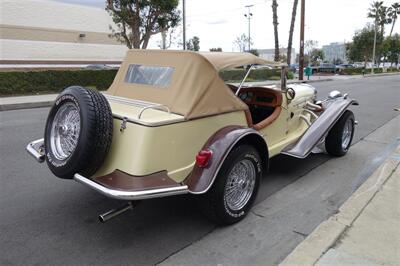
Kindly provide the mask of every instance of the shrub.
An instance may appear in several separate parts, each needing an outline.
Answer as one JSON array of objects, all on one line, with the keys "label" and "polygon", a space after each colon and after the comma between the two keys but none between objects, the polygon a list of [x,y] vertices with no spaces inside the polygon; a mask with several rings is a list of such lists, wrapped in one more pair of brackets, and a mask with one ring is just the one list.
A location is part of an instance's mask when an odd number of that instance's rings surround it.
[{"label": "shrub", "polygon": [[69,86],[76,85],[94,88],[100,90],[108,89],[112,82],[116,74],[117,70],[48,70],[46,71],[18,72],[0,72],[0,95],[4,96],[11,95],[31,94],[42,93],[48,93],[50,92],[57,93]]},{"label": "shrub", "polygon": [[[344,69],[341,69],[339,73],[339,74],[346,75],[359,75],[363,74],[363,68],[348,68]],[[396,69],[398,68],[391,67],[393,68],[387,68],[387,72],[400,72]],[[374,71],[374,73],[383,73],[383,69],[381,68],[375,68]],[[371,69],[366,69],[365,72],[365,74],[371,74]]]},{"label": "shrub", "polygon": [[[274,80],[278,80],[280,79],[281,71],[280,69],[272,69],[262,68],[260,69],[253,69],[250,73],[247,80],[255,81]],[[220,76],[224,81],[235,82],[240,82],[244,77],[246,73],[246,70],[242,69],[234,69],[232,70],[228,70],[220,71]],[[289,79],[294,77],[292,73],[291,77],[289,73]]]}]

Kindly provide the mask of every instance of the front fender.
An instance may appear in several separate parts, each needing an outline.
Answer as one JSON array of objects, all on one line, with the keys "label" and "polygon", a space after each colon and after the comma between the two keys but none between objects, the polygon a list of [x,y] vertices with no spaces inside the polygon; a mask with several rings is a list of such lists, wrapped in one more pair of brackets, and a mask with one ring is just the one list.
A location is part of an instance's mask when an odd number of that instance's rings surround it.
[{"label": "front fender", "polygon": [[249,142],[258,143],[255,147],[261,152],[260,156],[265,158],[263,161],[268,160],[268,149],[264,139],[257,131],[251,128],[246,128],[238,126],[228,126],[216,132],[205,144],[202,149],[207,149],[211,150],[213,154],[208,166],[201,168],[196,165],[190,175],[185,179],[184,184],[188,186],[189,192],[193,194],[202,194],[208,191],[208,190],[212,185],[225,159],[230,152],[239,142],[248,140]]},{"label": "front fender", "polygon": [[350,105],[358,105],[357,101],[352,99],[342,98],[334,101],[326,107],[325,111],[319,116],[298,141],[284,148],[281,153],[298,158],[303,158],[307,157],[322,138],[324,138],[329,131],[342,115]]}]

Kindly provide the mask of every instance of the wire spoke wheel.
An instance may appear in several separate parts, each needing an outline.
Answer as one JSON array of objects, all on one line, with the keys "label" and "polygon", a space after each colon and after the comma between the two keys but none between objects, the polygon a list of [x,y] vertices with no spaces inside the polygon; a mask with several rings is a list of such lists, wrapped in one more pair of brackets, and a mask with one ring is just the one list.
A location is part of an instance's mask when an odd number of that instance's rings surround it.
[{"label": "wire spoke wheel", "polygon": [[256,175],[256,170],[254,165],[251,161],[247,159],[243,159],[235,164],[229,174],[226,184],[225,188],[224,199],[227,205],[231,210],[236,211],[241,209],[247,204],[253,193],[255,187]]},{"label": "wire spoke wheel", "polygon": [[50,137],[50,146],[51,150],[55,157],[59,160],[64,160],[70,157],[70,156],[74,151],[77,145],[79,139],[80,129],[80,117],[79,110],[74,103],[67,103],[60,107],[56,114],[52,123]]},{"label": "wire spoke wheel", "polygon": [[330,130],[328,134],[325,139],[325,146],[326,150],[330,155],[337,156],[341,156],[345,155],[348,151],[350,147],[354,134],[355,121],[353,112],[349,110],[346,110],[337,121]]},{"label": "wire spoke wheel", "polygon": [[348,119],[345,124],[344,127],[342,137],[342,148],[343,150],[347,150],[351,140],[353,132],[353,124],[352,120]]}]

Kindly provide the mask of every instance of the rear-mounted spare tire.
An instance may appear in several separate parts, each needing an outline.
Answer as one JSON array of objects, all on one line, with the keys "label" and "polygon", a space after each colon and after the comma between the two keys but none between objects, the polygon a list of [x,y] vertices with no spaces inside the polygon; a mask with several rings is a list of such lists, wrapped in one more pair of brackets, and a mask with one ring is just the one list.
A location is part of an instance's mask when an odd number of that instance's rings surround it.
[{"label": "rear-mounted spare tire", "polygon": [[57,98],[48,116],[46,123],[44,141],[45,143],[46,161],[51,172],[58,177],[66,179],[72,179],[75,173],[79,173],[85,176],[91,176],[97,171],[104,161],[111,145],[113,130],[113,119],[111,109],[107,100],[101,93],[93,90],[76,86],[72,86],[65,89]]}]

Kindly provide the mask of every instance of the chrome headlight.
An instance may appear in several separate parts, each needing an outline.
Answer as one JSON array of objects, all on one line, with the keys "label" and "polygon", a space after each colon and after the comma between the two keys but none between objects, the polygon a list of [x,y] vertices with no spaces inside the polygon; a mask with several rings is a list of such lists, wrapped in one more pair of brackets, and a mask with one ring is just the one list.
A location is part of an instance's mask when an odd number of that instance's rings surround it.
[{"label": "chrome headlight", "polygon": [[332,100],[343,96],[341,92],[336,90],[332,91],[331,91],[328,96],[329,97],[327,98]]}]

